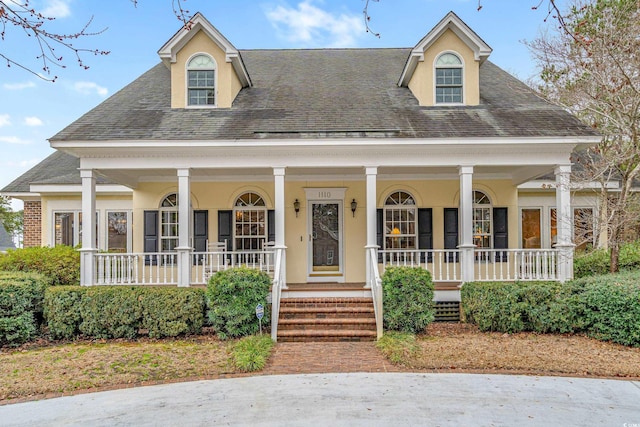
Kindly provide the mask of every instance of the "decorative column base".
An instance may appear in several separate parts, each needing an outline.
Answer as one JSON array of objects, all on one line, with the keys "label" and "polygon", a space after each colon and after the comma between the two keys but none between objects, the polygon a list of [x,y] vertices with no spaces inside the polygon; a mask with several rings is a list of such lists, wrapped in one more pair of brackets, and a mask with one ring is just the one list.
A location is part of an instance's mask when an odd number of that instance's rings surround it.
[{"label": "decorative column base", "polygon": [[178,287],[190,287],[191,271],[191,263],[190,256],[192,248],[188,247],[176,247],[175,249],[177,253],[178,284]]},{"label": "decorative column base", "polygon": [[461,279],[462,283],[471,282],[475,280],[475,260],[474,255],[475,245],[461,245],[457,247],[460,251]]},{"label": "decorative column base", "polygon": [[97,249],[91,248],[82,248],[78,250],[80,253],[80,284],[83,286],[92,286],[96,284],[95,270],[94,266],[95,254],[97,253]]}]

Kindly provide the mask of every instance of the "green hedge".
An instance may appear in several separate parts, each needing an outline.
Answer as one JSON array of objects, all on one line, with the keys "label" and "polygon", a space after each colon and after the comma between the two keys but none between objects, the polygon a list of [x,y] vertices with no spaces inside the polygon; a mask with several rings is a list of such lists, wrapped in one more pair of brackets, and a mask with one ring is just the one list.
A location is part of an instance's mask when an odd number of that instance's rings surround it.
[{"label": "green hedge", "polygon": [[8,272],[0,272],[0,346],[9,345],[18,345],[28,341],[36,336],[42,316],[43,304],[45,289],[50,283],[45,277],[32,273]]},{"label": "green hedge", "polygon": [[70,287],[50,287],[45,294],[45,316],[52,339],[71,339],[81,334],[88,337],[103,338],[133,338],[139,335],[140,329],[147,329],[150,337],[155,338],[200,333],[204,323],[205,303],[205,290],[194,288],[138,287],[124,286]]},{"label": "green hedge", "polygon": [[259,330],[259,323],[255,314],[255,308],[260,302],[264,307],[264,316],[262,320],[262,326],[268,326],[270,322],[270,307],[267,303],[267,297],[271,287],[271,278],[265,273],[254,269],[242,268],[234,268],[218,272],[211,278],[207,287],[208,319],[218,335],[222,339],[241,337],[256,334]]},{"label": "green hedge", "polygon": [[67,246],[58,246],[54,247],[35,247],[20,249],[10,250],[4,255],[0,257],[0,271],[18,271],[39,273],[49,278],[52,285],[70,285],[79,284],[80,278],[80,255],[78,251],[71,247]]},{"label": "green hedge", "polygon": [[435,319],[434,288],[430,273],[425,269],[414,267],[391,267],[386,269],[382,277],[384,317],[384,325],[387,330],[415,333],[421,332]]},{"label": "green hedge", "polygon": [[[589,252],[577,253],[574,260],[574,278],[580,278],[608,274],[610,270],[610,252],[605,249],[598,249]],[[640,269],[640,241],[622,244],[620,249],[619,264],[620,271],[630,271]]]},{"label": "green hedge", "polygon": [[640,346],[640,276],[640,272],[626,272],[621,274],[597,276],[575,280],[564,284],[552,282],[500,283],[471,282],[464,285],[461,292],[463,314],[466,321],[477,324],[482,331],[498,331],[511,333],[525,331],[544,333],[583,333],[604,341],[611,341],[625,345]]}]

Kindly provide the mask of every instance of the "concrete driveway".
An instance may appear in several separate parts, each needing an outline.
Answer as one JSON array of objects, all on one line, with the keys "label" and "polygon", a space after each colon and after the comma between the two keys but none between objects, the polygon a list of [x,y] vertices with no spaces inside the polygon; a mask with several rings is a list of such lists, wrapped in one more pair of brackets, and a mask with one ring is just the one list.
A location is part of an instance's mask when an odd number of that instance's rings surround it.
[{"label": "concrete driveway", "polygon": [[615,380],[551,377],[457,374],[352,373],[346,374],[281,375],[261,376],[170,384],[102,392],[0,406],[0,426],[196,426],[203,425],[291,426],[310,425],[339,426],[412,426],[603,426],[640,427],[640,382]]}]

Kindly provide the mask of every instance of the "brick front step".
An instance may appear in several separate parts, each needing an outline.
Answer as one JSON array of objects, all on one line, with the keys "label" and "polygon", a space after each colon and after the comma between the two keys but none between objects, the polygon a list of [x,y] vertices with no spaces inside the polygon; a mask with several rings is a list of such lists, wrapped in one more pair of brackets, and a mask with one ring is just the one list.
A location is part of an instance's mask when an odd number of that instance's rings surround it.
[{"label": "brick front step", "polygon": [[353,297],[311,297],[309,298],[288,298],[281,301],[280,313],[278,327],[278,340],[285,341],[368,341],[376,339],[376,328],[374,307],[371,298]]}]

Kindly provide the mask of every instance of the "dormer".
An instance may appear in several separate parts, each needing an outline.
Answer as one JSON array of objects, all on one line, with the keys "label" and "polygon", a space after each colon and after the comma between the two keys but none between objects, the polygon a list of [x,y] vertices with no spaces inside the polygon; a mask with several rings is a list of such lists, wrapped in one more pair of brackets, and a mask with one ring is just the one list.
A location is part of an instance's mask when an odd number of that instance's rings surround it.
[{"label": "dormer", "polygon": [[479,67],[489,56],[492,49],[453,12],[449,12],[412,50],[405,66],[398,84],[403,87],[408,87],[419,102],[420,106],[478,105],[480,100],[479,89]]},{"label": "dormer", "polygon": [[197,13],[190,21],[189,27],[184,27],[175,34],[158,52],[159,56],[171,72],[171,108],[230,108],[235,98],[242,88],[251,86],[251,81],[238,50],[201,14]]}]

